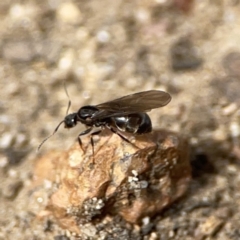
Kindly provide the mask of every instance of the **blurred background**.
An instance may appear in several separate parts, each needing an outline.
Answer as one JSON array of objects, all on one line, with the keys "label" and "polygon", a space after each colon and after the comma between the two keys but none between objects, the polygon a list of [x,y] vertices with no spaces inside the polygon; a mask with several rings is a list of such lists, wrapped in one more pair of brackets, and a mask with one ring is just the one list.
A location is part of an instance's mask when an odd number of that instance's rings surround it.
[{"label": "blurred background", "polygon": [[[145,235],[148,240],[154,233],[157,237],[170,236],[169,233],[174,232],[171,239],[192,239],[196,231],[201,233],[201,239],[207,236],[218,239],[240,239],[240,221],[239,217],[240,201],[239,191],[240,181],[239,173],[240,167],[239,131],[240,114],[239,110],[240,66],[240,0],[124,0],[87,0],[64,1],[58,0],[6,0],[0,2],[0,134],[0,180],[2,184],[0,188],[0,239],[10,239],[18,235],[18,239],[47,239],[44,229],[38,225],[20,225],[24,219],[30,218],[25,208],[28,197],[23,191],[28,187],[32,170],[37,155],[46,153],[51,149],[66,149],[70,147],[84,126],[79,126],[68,131],[61,127],[57,134],[46,142],[38,154],[36,149],[43,139],[50,134],[66,114],[68,99],[63,86],[65,81],[72,104],[70,112],[75,112],[83,105],[96,104],[136,92],[153,89],[164,90],[171,94],[172,100],[166,107],[150,112],[154,128],[166,128],[188,137],[192,148],[193,181],[186,199],[172,211],[167,211],[163,219],[154,219],[154,230],[150,229]],[[190,204],[194,205],[183,218],[180,211]],[[204,233],[205,223],[214,226],[210,232]],[[194,211],[195,207],[201,210]]]}]

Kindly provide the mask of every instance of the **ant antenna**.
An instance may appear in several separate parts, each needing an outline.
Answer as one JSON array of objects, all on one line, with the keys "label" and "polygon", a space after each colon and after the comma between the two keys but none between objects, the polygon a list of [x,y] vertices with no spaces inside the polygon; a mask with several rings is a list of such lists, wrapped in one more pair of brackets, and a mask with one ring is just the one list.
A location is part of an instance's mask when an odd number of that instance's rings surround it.
[{"label": "ant antenna", "polygon": [[63,82],[64,85],[64,89],[69,101],[68,103],[67,112],[66,110],[66,115],[68,115],[68,112],[71,106],[71,102],[67,89],[66,85],[66,81]]},{"label": "ant antenna", "polygon": [[52,134],[45,138],[38,147],[37,150],[38,151],[39,151],[43,144],[51,137],[57,132],[61,124],[64,123],[64,120],[60,122],[55,129]]},{"label": "ant antenna", "polygon": [[[38,151],[39,151],[43,144],[56,133],[61,125],[61,124],[65,122],[65,120],[64,120],[60,122],[55,129],[52,134],[45,138],[38,147],[37,150]],[[68,115],[68,112],[71,106],[71,101],[66,87],[66,83],[64,80],[63,85],[64,83],[64,89],[69,101],[68,103],[67,112],[66,110],[66,115]]]}]

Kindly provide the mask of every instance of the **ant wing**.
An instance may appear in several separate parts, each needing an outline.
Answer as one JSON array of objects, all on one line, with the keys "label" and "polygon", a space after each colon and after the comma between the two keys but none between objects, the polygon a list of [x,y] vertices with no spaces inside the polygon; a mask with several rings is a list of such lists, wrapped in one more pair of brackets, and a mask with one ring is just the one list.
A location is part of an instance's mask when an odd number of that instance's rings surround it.
[{"label": "ant wing", "polygon": [[170,102],[171,98],[170,94],[167,93],[163,91],[151,90],[150,91],[146,91],[133,94],[122,97],[111,101],[100,104],[96,106],[100,111],[95,114],[92,118],[93,119],[104,119],[102,118],[121,116],[127,115],[132,113],[145,112],[150,111],[153,109],[165,106],[166,105]]}]

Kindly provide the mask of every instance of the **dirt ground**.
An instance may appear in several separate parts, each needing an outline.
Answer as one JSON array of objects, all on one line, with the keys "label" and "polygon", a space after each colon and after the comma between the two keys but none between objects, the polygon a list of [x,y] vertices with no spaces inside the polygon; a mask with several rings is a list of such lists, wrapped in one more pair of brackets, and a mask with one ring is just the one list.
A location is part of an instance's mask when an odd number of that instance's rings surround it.
[{"label": "dirt ground", "polygon": [[[41,203],[31,199],[31,190],[33,168],[37,158],[53,149],[58,150],[67,149],[72,145],[83,126],[67,131],[63,128],[42,147],[40,153],[36,153],[36,149],[43,139],[50,134],[66,114],[68,99],[63,87],[65,80],[72,103],[71,111],[76,111],[82,106],[89,104],[96,104],[135,92],[153,89],[165,90],[171,94],[172,100],[165,108],[153,110],[150,114],[155,128],[166,128],[188,138],[191,146],[191,159],[193,170],[193,178],[186,195],[163,212],[150,219],[146,219],[138,226],[132,226],[117,217],[111,226],[103,226],[109,233],[105,239],[240,239],[240,149],[239,144],[240,130],[239,93],[240,83],[240,0],[157,0],[129,1],[93,0],[85,1],[38,0],[0,1],[0,107],[1,111],[0,120],[0,239],[53,239],[57,240],[80,239],[61,229],[54,221],[42,222],[36,219],[35,213],[40,207]],[[96,239],[89,236],[84,239]]]}]

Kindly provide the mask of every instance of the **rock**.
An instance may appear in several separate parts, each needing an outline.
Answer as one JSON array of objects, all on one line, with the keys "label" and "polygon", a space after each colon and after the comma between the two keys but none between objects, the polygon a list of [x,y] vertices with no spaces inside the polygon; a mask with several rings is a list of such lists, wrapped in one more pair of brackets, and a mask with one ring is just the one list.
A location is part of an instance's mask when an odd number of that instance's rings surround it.
[{"label": "rock", "polygon": [[[77,142],[67,151],[59,153],[49,154],[39,160],[36,166],[35,173],[35,179],[39,179],[44,178],[55,182],[58,187],[49,200],[48,208],[53,214],[62,227],[79,234],[85,234],[81,229],[79,224],[94,224],[93,219],[97,218],[102,219],[107,216],[111,216],[120,215],[122,218],[131,223],[139,223],[142,218],[154,215],[172,203],[184,194],[191,179],[191,169],[189,161],[189,154],[187,141],[181,138],[174,133],[161,130],[156,130],[149,134],[137,136],[133,144],[128,143],[122,140],[119,136],[108,131],[104,130],[100,135],[97,142],[94,145],[94,157],[89,137],[82,137],[84,153]],[[130,135],[127,139],[131,139]]]}]

